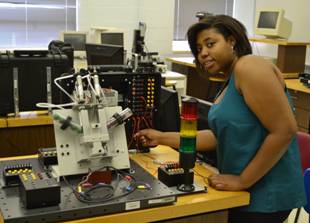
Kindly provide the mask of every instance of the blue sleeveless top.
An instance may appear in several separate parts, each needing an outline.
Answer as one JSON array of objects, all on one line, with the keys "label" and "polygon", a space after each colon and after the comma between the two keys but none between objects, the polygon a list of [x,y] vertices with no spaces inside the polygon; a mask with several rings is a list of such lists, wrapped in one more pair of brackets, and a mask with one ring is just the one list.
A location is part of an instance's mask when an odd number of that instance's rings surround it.
[{"label": "blue sleeveless top", "polygon": [[[232,74],[224,96],[220,102],[212,106],[209,112],[208,117],[209,126],[217,138],[217,166],[221,174],[229,174],[240,175],[245,168],[258,151],[265,138],[268,133],[254,113],[249,108],[235,86],[235,79],[233,74]],[[288,210],[305,205],[306,201],[300,157],[296,137],[291,142],[287,151],[275,166],[249,189],[250,195],[250,204],[239,209],[243,211],[262,212],[268,213],[272,212]],[[288,91],[286,91],[288,99],[291,100]]]}]

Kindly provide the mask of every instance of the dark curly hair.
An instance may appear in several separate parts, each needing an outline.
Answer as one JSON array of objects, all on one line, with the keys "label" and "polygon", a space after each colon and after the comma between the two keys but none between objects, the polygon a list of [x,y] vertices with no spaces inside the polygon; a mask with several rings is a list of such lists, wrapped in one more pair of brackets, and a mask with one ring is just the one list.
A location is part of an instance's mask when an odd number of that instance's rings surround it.
[{"label": "dark curly hair", "polygon": [[215,28],[219,33],[223,35],[226,40],[231,36],[235,39],[236,42],[234,48],[236,55],[239,57],[250,54],[252,54],[252,49],[249,40],[248,40],[246,28],[245,29],[244,25],[237,20],[229,16],[225,15],[217,15],[213,16],[208,16],[198,22],[194,24],[188,29],[187,34],[188,42],[192,53],[195,57],[196,65],[200,65],[198,63],[197,37],[200,32],[206,29]]}]

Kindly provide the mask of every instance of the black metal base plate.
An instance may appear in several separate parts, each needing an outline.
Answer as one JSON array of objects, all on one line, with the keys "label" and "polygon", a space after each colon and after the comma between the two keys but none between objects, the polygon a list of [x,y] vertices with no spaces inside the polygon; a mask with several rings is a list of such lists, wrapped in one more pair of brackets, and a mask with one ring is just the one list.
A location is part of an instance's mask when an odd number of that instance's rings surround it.
[{"label": "black metal base plate", "polygon": [[[136,180],[147,183],[151,186],[152,190],[137,190],[126,196],[113,200],[102,203],[90,204],[79,202],[72,192],[71,188],[62,181],[61,184],[61,202],[59,205],[55,206],[33,209],[25,209],[20,200],[18,187],[3,187],[4,183],[1,177],[0,182],[2,186],[0,190],[0,206],[4,222],[12,223],[19,222],[17,223],[54,222],[84,218],[114,213],[139,209],[171,204],[175,202],[177,193],[169,188],[154,177],[133,161],[131,159],[131,169]],[[0,162],[0,171],[2,172],[4,166],[27,163],[32,163],[34,171],[42,171],[37,159],[23,159],[25,160],[4,161]],[[75,182],[71,180],[69,183],[74,184]],[[120,190],[115,193],[122,193],[122,191]]]}]

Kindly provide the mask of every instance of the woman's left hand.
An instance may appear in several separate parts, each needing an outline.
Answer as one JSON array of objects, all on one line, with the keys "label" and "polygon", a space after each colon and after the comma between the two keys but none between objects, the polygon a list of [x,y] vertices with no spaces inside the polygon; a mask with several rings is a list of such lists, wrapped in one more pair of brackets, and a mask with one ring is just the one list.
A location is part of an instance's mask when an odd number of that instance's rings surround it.
[{"label": "woman's left hand", "polygon": [[218,190],[222,190],[237,191],[244,190],[247,188],[244,183],[241,177],[236,175],[222,174],[215,174],[217,175],[212,175],[208,177],[208,179],[209,185]]}]

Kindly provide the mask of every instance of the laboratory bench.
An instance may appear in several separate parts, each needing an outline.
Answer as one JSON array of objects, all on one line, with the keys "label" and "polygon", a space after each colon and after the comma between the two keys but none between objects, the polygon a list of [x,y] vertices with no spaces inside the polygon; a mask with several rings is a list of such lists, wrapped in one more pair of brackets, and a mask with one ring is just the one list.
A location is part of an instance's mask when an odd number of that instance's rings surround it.
[{"label": "laboratory bench", "polygon": [[[207,186],[207,192],[201,192],[185,195],[178,196],[177,200],[174,204],[143,209],[121,212],[121,213],[110,214],[68,221],[65,222],[86,223],[94,222],[99,223],[115,223],[124,222],[128,223],[151,222],[155,222],[159,221],[163,222],[178,223],[192,222],[227,223],[228,209],[249,204],[250,194],[245,191],[239,191],[235,192],[229,191],[219,191],[208,186],[206,177],[217,171],[215,169],[203,163],[196,163],[194,170],[194,177],[196,184]],[[174,161],[178,161],[178,152],[169,147],[160,145],[158,147],[151,149],[150,153],[141,153],[131,154],[130,157],[133,160],[154,176],[157,176],[157,169],[159,166],[158,162]],[[0,161],[25,158],[33,158],[37,155],[33,155],[29,156],[1,158]],[[0,222],[3,222],[3,218],[0,218]]]}]

